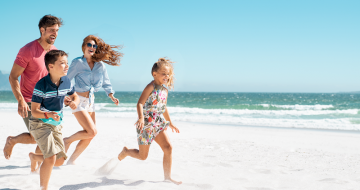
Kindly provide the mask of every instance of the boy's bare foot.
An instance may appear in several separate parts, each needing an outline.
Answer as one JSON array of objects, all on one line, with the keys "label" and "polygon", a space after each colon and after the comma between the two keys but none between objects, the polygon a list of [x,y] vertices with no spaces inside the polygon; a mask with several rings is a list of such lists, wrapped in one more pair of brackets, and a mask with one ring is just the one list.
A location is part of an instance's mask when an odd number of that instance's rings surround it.
[{"label": "boy's bare foot", "polygon": [[177,185],[183,184],[182,183],[182,181],[176,181],[170,178],[164,180],[167,182],[171,182]]},{"label": "boy's bare foot", "polygon": [[12,150],[15,144],[14,145],[11,141],[13,137],[11,136],[9,136],[6,141],[6,143],[3,150],[4,155],[6,159],[10,159],[12,152]]},{"label": "boy's bare foot", "polygon": [[66,154],[70,146],[71,142],[68,141],[68,138],[64,138],[63,141],[64,139],[65,150],[65,152]]},{"label": "boy's bare foot", "polygon": [[128,148],[126,147],[124,147],[122,151],[118,156],[118,158],[120,161],[124,159],[127,155]]},{"label": "boy's bare foot", "polygon": [[30,151],[29,156],[31,163],[31,172],[35,172],[39,169],[37,161],[34,159],[35,153],[31,152]]}]

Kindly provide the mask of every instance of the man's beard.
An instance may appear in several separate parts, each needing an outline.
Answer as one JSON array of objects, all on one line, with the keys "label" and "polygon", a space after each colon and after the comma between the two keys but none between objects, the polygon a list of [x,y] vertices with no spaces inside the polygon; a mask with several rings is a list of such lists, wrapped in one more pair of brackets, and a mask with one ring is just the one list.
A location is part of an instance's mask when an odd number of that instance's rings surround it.
[{"label": "man's beard", "polygon": [[53,45],[55,41],[56,40],[52,41],[54,42],[50,41],[50,36],[49,38],[45,40],[48,44]]}]

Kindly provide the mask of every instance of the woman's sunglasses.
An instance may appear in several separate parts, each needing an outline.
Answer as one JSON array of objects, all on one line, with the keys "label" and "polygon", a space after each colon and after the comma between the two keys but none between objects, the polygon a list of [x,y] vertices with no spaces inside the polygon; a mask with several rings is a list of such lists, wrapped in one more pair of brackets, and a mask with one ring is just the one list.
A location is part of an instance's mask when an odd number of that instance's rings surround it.
[{"label": "woman's sunglasses", "polygon": [[91,47],[90,48],[92,47],[96,49],[97,47],[97,45],[95,44],[87,43],[87,47]]}]

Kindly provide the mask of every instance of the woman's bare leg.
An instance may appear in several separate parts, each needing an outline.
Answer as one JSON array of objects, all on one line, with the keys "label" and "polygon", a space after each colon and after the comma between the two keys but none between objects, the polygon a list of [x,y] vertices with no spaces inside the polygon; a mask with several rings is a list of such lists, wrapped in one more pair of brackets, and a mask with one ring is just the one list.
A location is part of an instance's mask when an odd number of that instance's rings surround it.
[{"label": "woman's bare leg", "polygon": [[124,147],[122,151],[118,156],[118,158],[120,161],[124,159],[126,156],[130,156],[137,159],[142,160],[146,160],[149,151],[150,145],[139,145],[139,149],[129,149],[126,147]]},{"label": "woman's bare leg", "polygon": [[171,174],[172,158],[172,146],[168,137],[167,133],[164,131],[162,131],[156,136],[154,140],[157,142],[163,151],[164,152],[163,161],[164,177],[166,181],[170,181],[178,185],[182,183],[181,181],[176,181],[171,178]]},{"label": "woman's bare leg", "polygon": [[66,163],[69,165],[75,164],[75,161],[87,147],[90,143],[92,139],[97,133],[96,127],[95,112],[91,112],[82,111],[78,112],[73,113],[77,119],[79,123],[83,128],[85,130],[81,131],[80,131],[69,137],[64,139],[66,152],[67,151],[71,143],[77,140],[80,140],[76,147],[75,151],[73,153],[69,159],[70,160]]}]

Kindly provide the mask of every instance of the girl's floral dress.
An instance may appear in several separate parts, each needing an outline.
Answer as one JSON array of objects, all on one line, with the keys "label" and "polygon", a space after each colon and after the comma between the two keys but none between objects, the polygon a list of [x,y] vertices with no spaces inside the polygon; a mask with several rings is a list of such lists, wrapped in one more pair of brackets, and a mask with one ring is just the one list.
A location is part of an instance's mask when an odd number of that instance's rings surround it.
[{"label": "girl's floral dress", "polygon": [[166,105],[167,90],[165,87],[156,85],[153,82],[154,86],[154,90],[151,93],[144,106],[143,105],[144,123],[144,127],[141,132],[141,130],[137,129],[137,134],[138,144],[141,145],[150,145],[155,137],[162,131],[166,129],[169,125],[169,121],[166,121],[163,115],[164,111],[165,113]]}]

